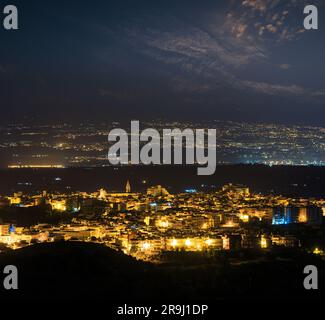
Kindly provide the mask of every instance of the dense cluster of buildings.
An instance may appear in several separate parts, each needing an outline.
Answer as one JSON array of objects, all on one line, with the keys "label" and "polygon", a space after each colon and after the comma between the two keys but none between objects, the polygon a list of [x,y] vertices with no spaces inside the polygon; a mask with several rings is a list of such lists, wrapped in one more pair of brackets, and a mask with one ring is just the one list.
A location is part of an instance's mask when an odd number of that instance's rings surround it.
[{"label": "dense cluster of buildings", "polygon": [[0,209],[42,207],[49,215],[58,213],[72,217],[68,223],[60,223],[56,224],[42,223],[26,227],[20,225],[12,221],[0,221],[0,243],[13,248],[17,248],[39,242],[65,240],[91,241],[100,242],[141,259],[154,260],[164,251],[237,250],[243,248],[268,249],[274,246],[300,247],[300,239],[286,232],[281,232],[281,225],[301,224],[315,226],[322,224],[325,211],[325,200],[307,199],[294,199],[278,196],[254,194],[245,186],[227,184],[218,192],[204,193],[192,189],[180,194],[171,194],[163,186],[155,186],[148,188],[146,193],[132,192],[129,180],[124,192],[109,192],[103,189],[93,193],[80,192],[65,194],[43,192],[39,194],[27,195],[20,192],[0,199]]}]

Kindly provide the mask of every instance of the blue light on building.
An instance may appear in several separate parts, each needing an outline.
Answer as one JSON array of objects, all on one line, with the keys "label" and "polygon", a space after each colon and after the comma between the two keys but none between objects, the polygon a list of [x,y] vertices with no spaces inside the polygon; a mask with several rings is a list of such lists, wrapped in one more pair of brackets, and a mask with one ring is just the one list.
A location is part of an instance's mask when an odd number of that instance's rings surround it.
[{"label": "blue light on building", "polygon": [[289,222],[283,218],[273,217],[272,222],[273,225],[284,225],[289,224]]},{"label": "blue light on building", "polygon": [[293,223],[298,223],[299,209],[300,208],[289,206],[287,207],[277,207],[273,209],[273,213],[272,224],[275,225],[285,225]]},{"label": "blue light on building", "polygon": [[14,225],[10,225],[9,229],[9,233],[15,233],[15,229]]},{"label": "blue light on building", "polygon": [[185,192],[188,193],[195,193],[198,191],[195,189],[185,189]]}]

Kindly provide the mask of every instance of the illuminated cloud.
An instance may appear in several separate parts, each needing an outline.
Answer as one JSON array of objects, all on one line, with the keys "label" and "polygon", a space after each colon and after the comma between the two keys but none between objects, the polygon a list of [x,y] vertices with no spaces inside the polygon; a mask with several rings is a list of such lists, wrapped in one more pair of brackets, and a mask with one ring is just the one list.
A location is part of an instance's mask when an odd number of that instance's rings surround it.
[{"label": "illuminated cloud", "polygon": [[242,4],[244,7],[248,7],[252,8],[261,12],[265,12],[267,9],[267,5],[268,1],[264,0],[246,0],[242,2]]},{"label": "illuminated cloud", "polygon": [[266,29],[270,32],[272,33],[276,33],[277,32],[277,28],[271,24],[267,24],[269,25],[266,25]]},{"label": "illuminated cloud", "polygon": [[243,81],[242,84],[248,88],[253,89],[261,93],[263,93],[269,95],[281,95],[304,96],[310,96],[314,97],[321,96],[325,96],[325,90],[315,90],[307,89],[297,85],[291,84],[293,85],[287,85],[271,84],[263,82]]},{"label": "illuminated cloud", "polygon": [[204,94],[215,91],[221,83],[237,90],[249,90],[269,95],[273,95],[298,97],[302,95],[312,97],[324,97],[324,91],[307,89],[303,85],[291,84],[286,85],[275,83],[270,83],[267,77],[259,81],[250,79],[250,68],[257,64],[274,65],[283,70],[290,70],[292,66],[288,63],[271,63],[272,47],[283,46],[289,41],[297,40],[299,36],[303,34],[302,24],[296,25],[291,21],[293,9],[299,8],[308,1],[302,0],[293,1],[273,0],[247,0],[239,2],[231,0],[223,15],[216,12],[215,19],[208,20],[204,23],[195,23],[187,19],[181,19],[176,16],[165,13],[151,13],[150,21],[156,21],[147,25],[142,15],[133,17],[133,20],[107,31],[112,35],[123,35],[119,41],[124,41],[137,52],[145,56],[178,69],[179,73],[172,76],[171,81],[172,88],[176,91],[189,91],[193,93]]},{"label": "illuminated cloud", "polygon": [[[244,0],[239,3],[236,1],[231,1],[228,10],[226,26],[233,25],[230,29],[233,35],[234,36],[240,38],[245,36],[249,39],[256,38],[254,39],[263,42],[263,41],[272,39],[279,42],[292,41],[298,39],[300,35],[304,32],[301,23],[297,23],[296,15],[299,14],[302,16],[303,9],[305,5],[309,4],[309,0]],[[320,0],[315,0],[315,5],[321,5]]]},{"label": "illuminated cloud", "polygon": [[289,64],[280,64],[279,67],[284,70],[287,70],[291,68],[291,65]]}]

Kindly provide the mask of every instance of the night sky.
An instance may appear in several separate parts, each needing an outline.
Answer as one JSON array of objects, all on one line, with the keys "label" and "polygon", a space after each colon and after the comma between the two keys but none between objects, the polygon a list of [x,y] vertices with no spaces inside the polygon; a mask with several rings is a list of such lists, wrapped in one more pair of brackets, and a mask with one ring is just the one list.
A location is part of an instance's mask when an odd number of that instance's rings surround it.
[{"label": "night sky", "polygon": [[[1,11],[6,4],[16,4],[19,11],[19,31],[7,31],[0,27],[0,80],[1,122],[18,122],[27,121],[44,122],[105,121],[133,119],[155,119],[160,118],[186,120],[209,119],[325,125],[324,109],[325,102],[325,6],[318,0],[232,0],[141,1],[107,0],[103,1],[43,0],[6,1],[0,0]],[[307,31],[303,29],[303,9],[306,4],[317,4],[319,9],[319,30]]]}]

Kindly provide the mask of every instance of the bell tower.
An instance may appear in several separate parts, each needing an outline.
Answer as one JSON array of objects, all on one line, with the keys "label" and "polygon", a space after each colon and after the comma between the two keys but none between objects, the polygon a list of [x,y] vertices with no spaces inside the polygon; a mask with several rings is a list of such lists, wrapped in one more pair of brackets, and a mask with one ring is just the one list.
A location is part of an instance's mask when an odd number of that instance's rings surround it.
[{"label": "bell tower", "polygon": [[126,193],[131,193],[131,186],[129,181],[128,179],[126,186],[126,190],[125,188]]}]

